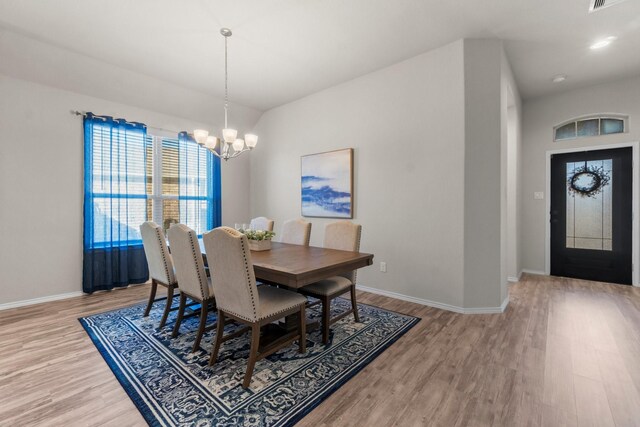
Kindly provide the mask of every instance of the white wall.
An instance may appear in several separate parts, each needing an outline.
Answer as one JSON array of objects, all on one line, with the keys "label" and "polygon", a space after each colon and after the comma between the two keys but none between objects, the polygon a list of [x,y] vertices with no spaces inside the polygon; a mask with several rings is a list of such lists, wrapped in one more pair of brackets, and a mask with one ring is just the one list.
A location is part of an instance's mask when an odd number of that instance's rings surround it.
[{"label": "white wall", "polygon": [[[285,220],[300,216],[300,155],[351,147],[355,148],[355,222],[363,225],[362,251],[375,253],[374,266],[360,270],[358,284],[386,292],[392,292],[438,306],[460,311],[491,310],[501,306],[506,297],[506,94],[506,83],[514,84],[500,42],[493,40],[462,40],[343,84],[266,112],[256,126],[267,149],[252,157],[251,178],[252,216],[264,215],[276,219],[276,234]],[[313,223],[311,245],[321,245],[324,227],[331,219],[306,218]],[[387,262],[387,274],[378,270],[379,261]]]},{"label": "white wall", "polygon": [[[190,130],[197,127],[219,130],[222,126],[223,112],[221,100],[116,67],[6,32],[0,32],[0,150],[0,234],[4,242],[0,247],[0,305],[21,301],[81,291],[82,256],[83,145],[82,119],[70,114],[70,110],[84,110],[146,123],[151,126],[174,130]],[[228,224],[249,216],[249,158],[245,155],[222,166],[223,223]],[[261,113],[256,110],[237,106],[231,111],[232,123],[240,129],[250,131]]]},{"label": "white wall", "polygon": [[[533,193],[537,191],[545,191],[545,161],[546,151],[559,149],[578,148],[636,141],[640,141],[640,76],[610,83],[602,84],[536,99],[525,102],[523,108],[524,117],[523,138],[523,195],[522,240],[527,243],[523,246],[523,269],[544,273],[545,265],[545,229],[546,223],[545,200],[533,200]],[[629,133],[576,139],[568,141],[553,142],[553,126],[576,117],[598,113],[620,113],[629,115]]]},{"label": "white wall", "polygon": [[[464,137],[463,43],[460,41],[266,112],[255,126],[266,149],[251,155],[251,212],[253,216],[264,215],[276,220],[276,234],[285,220],[300,217],[300,155],[350,147],[355,148],[355,222],[363,225],[361,251],[375,253],[374,265],[359,271],[359,283],[366,286],[459,307],[463,306]],[[325,224],[333,220],[307,218],[313,223],[311,245],[321,245]],[[387,262],[388,273],[380,273],[378,266],[379,261]]]},{"label": "white wall", "polygon": [[[464,259],[465,267],[464,308],[504,307],[508,300],[507,283],[508,212],[507,183],[509,177],[507,165],[509,161],[508,150],[508,123],[509,93],[513,94],[514,119],[517,123],[520,106],[517,88],[501,42],[497,40],[464,40],[465,97],[465,197],[464,201],[465,219],[464,237],[465,245]],[[510,236],[516,250],[518,245],[517,236]],[[517,181],[514,195],[517,201]],[[514,228],[517,228],[517,218],[514,218]]]},{"label": "white wall", "polygon": [[[440,307],[469,312],[494,311],[506,303],[507,293],[506,245],[507,223],[507,86],[513,86],[519,120],[520,101],[512,74],[500,42],[495,40],[462,40],[267,112],[261,118],[256,127],[268,149],[251,158],[251,215],[264,215],[276,219],[276,234],[285,220],[300,216],[300,155],[351,147],[355,148],[355,221],[363,225],[362,251],[375,253],[374,266],[360,270],[358,284],[385,292],[392,292]],[[311,245],[321,245],[326,219],[308,218],[313,224]],[[378,272],[379,261],[387,262],[387,273]]]},{"label": "white wall", "polygon": [[484,40],[465,40],[464,47],[465,114],[464,197],[464,306],[479,307],[485,306],[494,307],[499,306],[501,264],[502,250],[500,246],[502,237],[501,226],[501,150],[500,127],[501,45]]}]

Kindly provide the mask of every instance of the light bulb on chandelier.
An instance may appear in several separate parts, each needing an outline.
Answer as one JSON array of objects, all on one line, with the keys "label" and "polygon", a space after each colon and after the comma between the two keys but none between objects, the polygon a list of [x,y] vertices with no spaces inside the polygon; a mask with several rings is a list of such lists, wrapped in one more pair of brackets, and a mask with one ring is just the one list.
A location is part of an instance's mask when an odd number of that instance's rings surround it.
[{"label": "light bulb on chandelier", "polygon": [[228,54],[227,43],[228,39],[232,34],[231,30],[223,27],[220,31],[225,41],[225,101],[224,110],[225,114],[224,127],[222,131],[222,142],[217,150],[219,138],[214,136],[210,136],[208,131],[203,129],[197,129],[193,131],[193,139],[200,145],[205,148],[218,157],[227,160],[238,156],[247,151],[249,151],[256,147],[258,136],[253,134],[245,134],[244,139],[238,138],[238,130],[229,128],[227,123],[228,115],[228,62],[227,58]]}]

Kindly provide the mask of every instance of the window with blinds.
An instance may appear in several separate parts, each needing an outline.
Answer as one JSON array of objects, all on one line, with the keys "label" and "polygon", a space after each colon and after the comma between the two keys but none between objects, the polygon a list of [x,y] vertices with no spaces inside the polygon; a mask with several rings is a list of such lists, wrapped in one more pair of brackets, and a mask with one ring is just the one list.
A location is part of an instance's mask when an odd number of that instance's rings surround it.
[{"label": "window with blinds", "polygon": [[213,189],[212,159],[209,153],[192,141],[184,139],[173,139],[149,136],[150,142],[148,152],[153,159],[153,163],[147,166],[148,175],[147,186],[151,202],[148,206],[147,216],[167,230],[172,224],[183,223],[195,230],[198,235],[202,235],[206,231],[213,228],[212,219],[216,216],[212,211],[214,202]]},{"label": "window with blinds", "polygon": [[147,220],[152,220],[162,226],[165,231],[174,223],[184,223],[201,235],[206,231],[219,225],[219,171],[211,155],[189,138],[174,139],[93,124],[92,191],[94,219],[93,231],[96,247],[106,244],[132,245],[142,243],[138,225]]},{"label": "window with blinds", "polygon": [[145,222],[148,202],[145,185],[147,157],[147,142],[143,133],[97,123],[93,127],[92,150],[93,148],[92,167],[93,229],[93,243],[96,248],[108,242],[111,245],[141,243],[139,228],[130,225]]},{"label": "window with blinds", "polygon": [[179,182],[179,202],[180,222],[192,228],[199,235],[212,228],[210,212],[213,208],[213,200],[210,196],[213,192],[212,182],[208,178],[212,169],[213,155],[196,143],[184,143],[180,139],[178,158]]}]

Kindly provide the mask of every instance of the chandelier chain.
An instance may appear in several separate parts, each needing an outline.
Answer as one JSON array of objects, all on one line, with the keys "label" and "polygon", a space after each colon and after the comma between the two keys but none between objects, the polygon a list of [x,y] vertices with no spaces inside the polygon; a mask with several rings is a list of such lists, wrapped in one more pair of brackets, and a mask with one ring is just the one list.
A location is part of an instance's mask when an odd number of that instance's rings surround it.
[{"label": "chandelier chain", "polygon": [[228,47],[227,49],[228,36],[224,36],[225,44],[225,128],[228,128],[227,118],[228,114]]}]

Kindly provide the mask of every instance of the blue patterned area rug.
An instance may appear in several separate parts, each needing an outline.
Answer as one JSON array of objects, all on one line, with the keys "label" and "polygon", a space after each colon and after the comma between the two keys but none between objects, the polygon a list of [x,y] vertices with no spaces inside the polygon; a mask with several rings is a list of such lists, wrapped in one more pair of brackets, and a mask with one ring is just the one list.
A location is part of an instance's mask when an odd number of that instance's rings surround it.
[{"label": "blue patterned area rug", "polygon": [[[157,331],[164,303],[156,304],[148,318],[142,318],[145,303],[134,306],[79,319],[100,352],[124,388],[148,423],[153,426],[292,426],[363,368],[417,323],[421,319],[359,303],[360,323],[356,323],[351,315],[333,324],[330,343],[326,347],[322,343],[319,329],[308,334],[307,354],[300,354],[296,343],[257,362],[249,389],[243,389],[241,384],[245,371],[250,346],[248,333],[222,344],[216,365],[208,367],[208,360],[215,336],[215,329],[205,334],[199,351],[191,353],[198,322],[198,317],[185,318],[181,326],[181,334],[173,340],[170,336],[177,312],[172,312],[165,328]],[[349,309],[350,301],[339,298],[332,302],[332,315]],[[307,310],[309,321],[320,319],[320,304]],[[228,324],[224,333],[229,333],[240,326]],[[208,324],[215,322],[214,312],[210,316]]]}]

